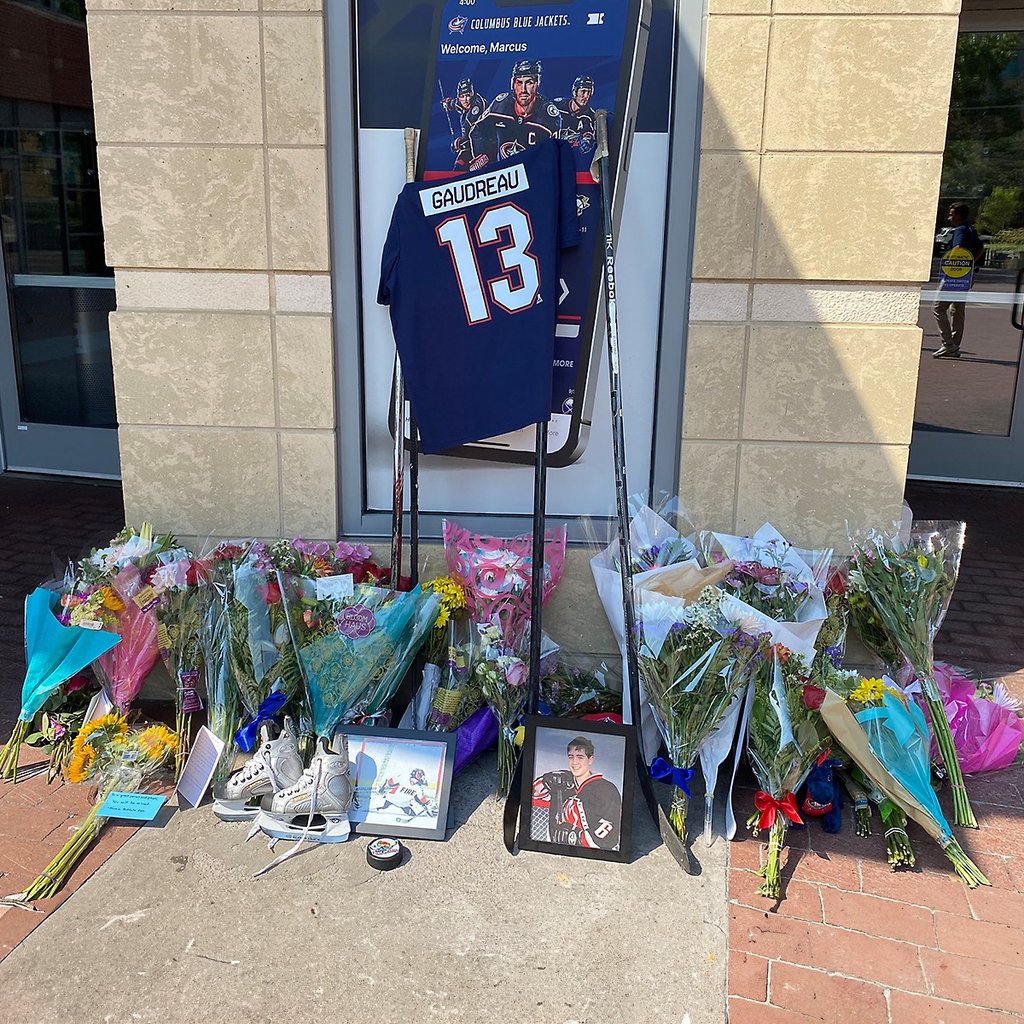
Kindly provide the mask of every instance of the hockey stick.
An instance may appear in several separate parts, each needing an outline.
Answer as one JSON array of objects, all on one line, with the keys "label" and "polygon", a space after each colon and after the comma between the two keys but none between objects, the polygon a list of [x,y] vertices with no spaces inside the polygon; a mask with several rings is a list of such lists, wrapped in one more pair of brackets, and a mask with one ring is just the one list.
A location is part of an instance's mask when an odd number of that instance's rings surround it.
[{"label": "hockey stick", "polygon": [[[627,477],[619,342],[616,305],[615,244],[612,202],[612,187],[607,126],[607,111],[599,109],[596,113],[596,145],[591,170],[600,183],[604,234],[603,284],[604,288],[614,469],[621,586],[625,628],[627,680],[631,720],[639,736],[641,725],[638,648],[642,640],[637,628],[629,537],[629,495]],[[690,873],[694,873],[695,867],[688,852],[668,822],[654,794],[642,744],[636,743],[637,766],[642,791],[649,810],[673,856]]]},{"label": "hockey stick", "polygon": [[[405,401],[403,377],[400,359],[396,356],[392,401],[392,418],[394,426],[393,471],[392,545],[391,552],[391,587],[397,590],[401,579],[405,460]],[[416,152],[416,130],[407,127],[404,134],[406,162],[406,183],[415,181]]]},{"label": "hockey stick", "polygon": [[443,86],[439,77],[437,83],[441,100],[442,107],[445,111],[447,121],[452,139],[456,139],[456,134],[452,122],[449,110],[444,107],[445,96]]},{"label": "hockey stick", "polygon": [[537,713],[540,689],[540,670],[542,639],[542,610],[545,552],[546,487],[546,452],[548,436],[548,421],[537,424],[536,436],[532,544],[529,686],[526,709],[527,714],[532,715]]}]

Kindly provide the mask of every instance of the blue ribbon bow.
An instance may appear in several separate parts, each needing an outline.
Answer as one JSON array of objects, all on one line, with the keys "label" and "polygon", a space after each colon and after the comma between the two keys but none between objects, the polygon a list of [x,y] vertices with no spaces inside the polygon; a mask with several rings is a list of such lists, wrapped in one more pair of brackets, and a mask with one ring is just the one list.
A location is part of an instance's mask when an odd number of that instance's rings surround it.
[{"label": "blue ribbon bow", "polygon": [[688,798],[690,794],[689,783],[696,773],[693,769],[675,767],[670,762],[659,756],[654,759],[649,768],[650,776],[657,781],[673,784],[685,793]]},{"label": "blue ribbon bow", "polygon": [[255,747],[258,736],[259,726],[264,722],[276,718],[288,700],[288,695],[283,692],[272,692],[260,705],[252,720],[240,728],[235,734],[234,741],[238,748],[244,752],[250,752]]}]

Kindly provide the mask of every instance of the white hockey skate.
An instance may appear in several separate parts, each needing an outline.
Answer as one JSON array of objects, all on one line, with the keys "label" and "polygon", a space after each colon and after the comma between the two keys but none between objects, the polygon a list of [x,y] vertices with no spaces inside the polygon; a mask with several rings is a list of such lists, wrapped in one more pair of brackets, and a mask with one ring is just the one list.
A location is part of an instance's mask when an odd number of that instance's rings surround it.
[{"label": "white hockey skate", "polygon": [[350,777],[348,755],[335,753],[321,737],[310,765],[294,784],[265,799],[256,821],[261,830],[273,839],[295,840],[334,843],[346,841],[350,833],[348,813],[352,803],[354,788]]},{"label": "white hockey skate", "polygon": [[260,727],[260,743],[247,763],[214,789],[214,813],[220,819],[226,821],[251,821],[258,815],[263,798],[295,784],[303,774],[303,765],[298,749],[298,740],[293,721],[286,717],[280,734],[275,736],[276,729],[271,722]]}]

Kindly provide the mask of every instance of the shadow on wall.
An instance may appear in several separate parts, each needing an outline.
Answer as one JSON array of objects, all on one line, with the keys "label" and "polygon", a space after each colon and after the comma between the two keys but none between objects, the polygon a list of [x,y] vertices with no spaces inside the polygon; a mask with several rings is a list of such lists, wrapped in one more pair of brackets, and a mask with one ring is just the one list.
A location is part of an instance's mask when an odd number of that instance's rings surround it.
[{"label": "shadow on wall", "polygon": [[[697,525],[750,533],[768,519],[797,544],[847,546],[847,532],[889,526],[900,519],[920,348],[916,295],[904,285],[842,283],[927,278],[940,159],[892,152],[907,145],[885,127],[886,110],[874,110],[878,153],[854,153],[838,132],[850,115],[841,113],[841,94],[855,78],[827,65],[837,53],[848,62],[850,42],[868,61],[887,59],[863,37],[833,38],[826,18],[713,17],[709,18],[700,169],[687,356],[680,492]],[[798,56],[806,65],[795,88],[782,88],[782,76]],[[858,19],[836,19],[835,33],[869,32],[873,18],[851,28]],[[917,117],[939,117],[936,146],[941,149],[944,124],[940,98]],[[865,248],[865,224],[870,222],[872,245]],[[907,254],[901,263],[884,254],[895,251]]]}]

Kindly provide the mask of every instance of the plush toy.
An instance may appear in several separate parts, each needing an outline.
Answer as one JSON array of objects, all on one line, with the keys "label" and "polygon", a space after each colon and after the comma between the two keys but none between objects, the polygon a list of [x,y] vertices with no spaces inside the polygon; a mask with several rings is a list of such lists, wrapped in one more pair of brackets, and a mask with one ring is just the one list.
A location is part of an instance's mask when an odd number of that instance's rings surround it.
[{"label": "plush toy", "polygon": [[824,832],[833,834],[840,832],[842,824],[843,795],[839,777],[835,769],[842,766],[842,762],[834,758],[828,758],[821,761],[813,768],[801,790],[800,811],[807,818],[819,818]]}]

